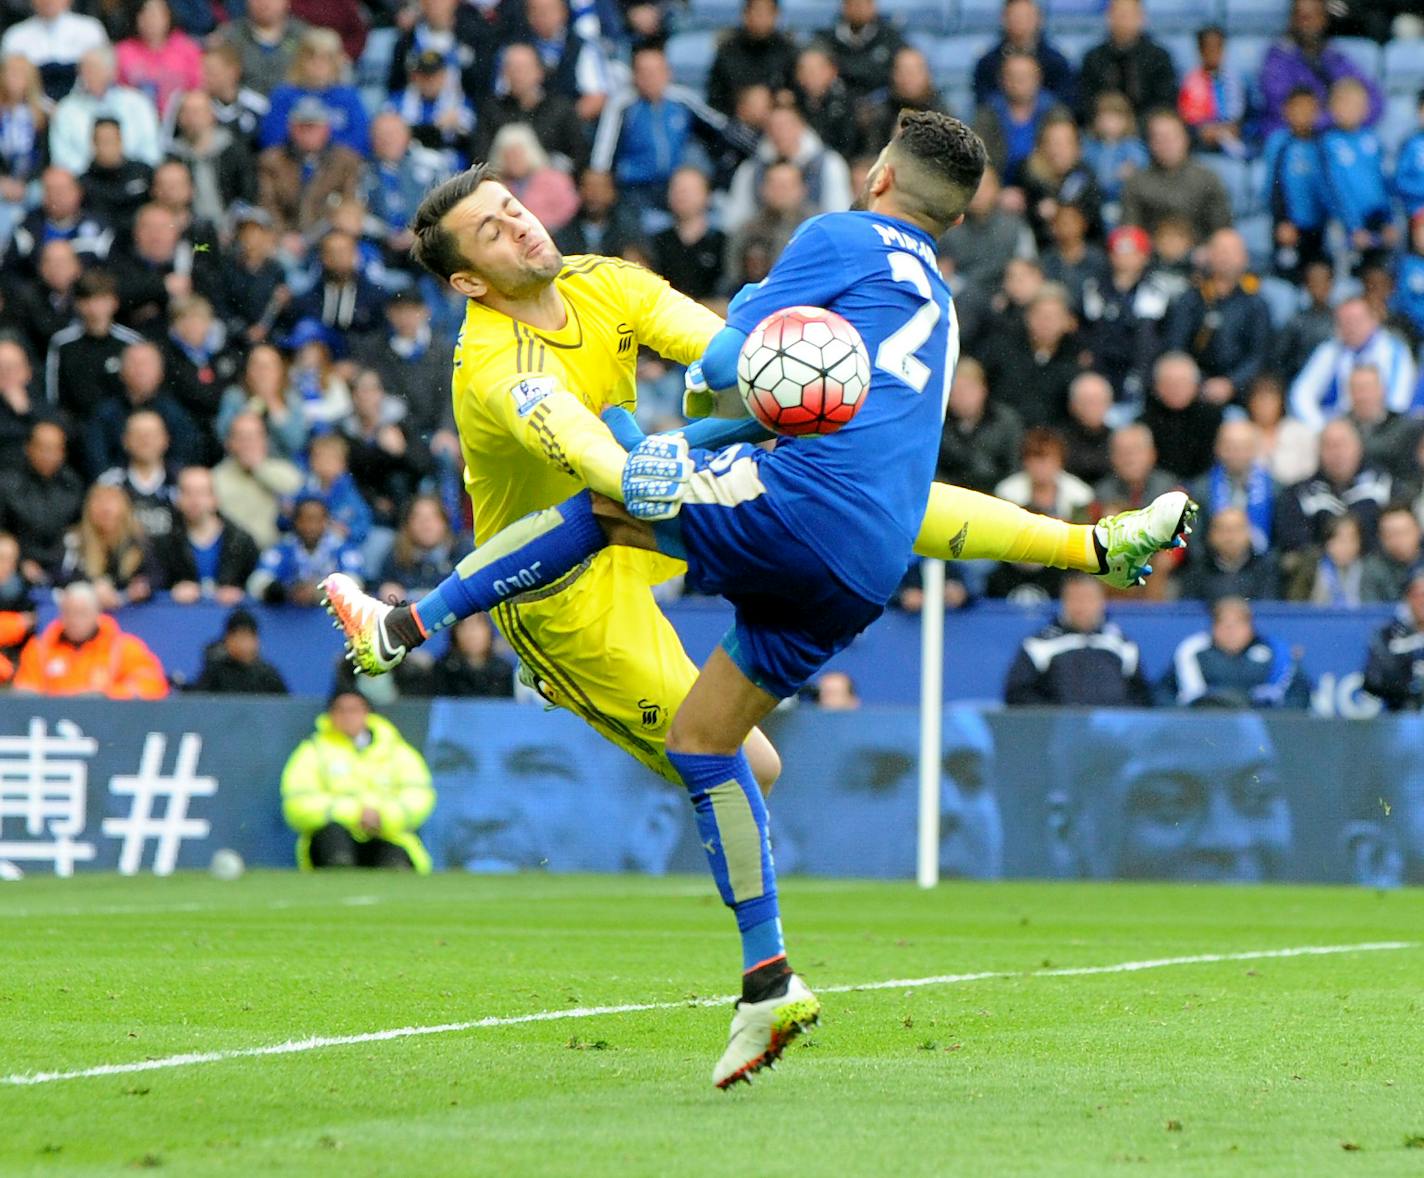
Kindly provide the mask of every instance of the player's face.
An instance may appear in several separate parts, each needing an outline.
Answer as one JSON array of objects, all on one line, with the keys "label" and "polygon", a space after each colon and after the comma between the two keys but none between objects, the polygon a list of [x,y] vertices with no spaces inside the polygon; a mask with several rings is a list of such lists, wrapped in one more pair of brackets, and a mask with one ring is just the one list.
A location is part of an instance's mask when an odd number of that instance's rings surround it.
[{"label": "player's face", "polygon": [[467,297],[480,298],[492,291],[507,299],[530,298],[555,278],[562,267],[563,259],[544,225],[515,198],[503,184],[486,181],[447,215],[445,225],[455,237],[468,269],[452,276],[452,285]]}]

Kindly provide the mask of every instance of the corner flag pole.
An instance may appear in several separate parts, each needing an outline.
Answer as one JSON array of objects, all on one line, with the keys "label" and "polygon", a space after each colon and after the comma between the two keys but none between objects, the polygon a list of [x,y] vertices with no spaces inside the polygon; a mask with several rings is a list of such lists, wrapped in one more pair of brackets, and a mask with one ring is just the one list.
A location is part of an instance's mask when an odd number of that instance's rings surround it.
[{"label": "corner flag pole", "polygon": [[939,855],[941,798],[945,563],[934,558],[922,561],[921,661],[918,845],[917,852],[917,882],[921,888],[933,888],[939,881]]}]

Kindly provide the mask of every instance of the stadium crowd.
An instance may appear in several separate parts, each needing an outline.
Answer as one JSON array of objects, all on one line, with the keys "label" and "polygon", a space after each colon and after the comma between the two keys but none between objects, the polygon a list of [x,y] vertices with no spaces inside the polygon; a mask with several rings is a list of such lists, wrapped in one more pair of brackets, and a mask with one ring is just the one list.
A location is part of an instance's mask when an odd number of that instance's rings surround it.
[{"label": "stadium crowd", "polygon": [[[964,344],[941,447],[939,477],[1066,518],[1089,520],[1185,485],[1204,508],[1200,543],[1153,578],[1148,593],[1230,603],[1225,628],[1240,639],[1240,600],[1289,599],[1335,607],[1399,601],[1403,642],[1424,642],[1424,602],[1412,613],[1424,507],[1424,30],[1408,3],[1282,2],[1272,37],[1246,58],[1220,23],[1164,45],[1142,0],[1087,4],[1096,33],[1058,46],[1037,0],[1005,0],[999,34],[973,63],[862,0],[817,7],[820,28],[790,29],[777,1],[569,0],[11,0],[0,8],[0,566],[0,639],[15,663],[64,630],[28,636],[36,596],[85,583],[67,611],[82,617],[165,593],[174,602],[255,600],[314,609],[320,577],[344,569],[388,594],[416,597],[436,585],[468,548],[469,526],[448,387],[460,305],[411,264],[407,221],[425,190],[475,159],[489,159],[566,252],[605,252],[640,261],[713,308],[766,271],[806,216],[847,207],[902,109],[953,109],[984,136],[993,165],[965,221],[941,242],[941,266],[955,293]],[[510,693],[511,676],[479,619],[440,666],[417,666],[403,690]],[[1057,598],[1065,578],[1052,569],[953,566],[947,600]],[[202,681],[268,689],[248,615],[212,644]],[[640,421],[651,430],[677,421],[683,374],[651,354],[639,359]],[[1094,612],[1068,589],[1062,605],[1070,632]],[[1009,696],[1048,698],[1025,669]],[[916,610],[923,598],[910,578],[900,604]],[[1181,681],[1157,695],[1187,702]],[[712,40],[706,24],[736,20]]]}]

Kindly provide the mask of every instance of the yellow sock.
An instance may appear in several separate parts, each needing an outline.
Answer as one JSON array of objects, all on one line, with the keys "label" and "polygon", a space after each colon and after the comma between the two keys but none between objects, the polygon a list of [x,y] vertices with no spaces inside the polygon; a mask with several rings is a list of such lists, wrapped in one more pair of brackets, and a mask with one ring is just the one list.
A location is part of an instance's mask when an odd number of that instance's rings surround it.
[{"label": "yellow sock", "polygon": [[946,560],[989,559],[1034,564],[1093,573],[1101,572],[1092,525],[1078,525],[1028,511],[1006,501],[964,488],[934,482],[914,550],[918,555]]}]

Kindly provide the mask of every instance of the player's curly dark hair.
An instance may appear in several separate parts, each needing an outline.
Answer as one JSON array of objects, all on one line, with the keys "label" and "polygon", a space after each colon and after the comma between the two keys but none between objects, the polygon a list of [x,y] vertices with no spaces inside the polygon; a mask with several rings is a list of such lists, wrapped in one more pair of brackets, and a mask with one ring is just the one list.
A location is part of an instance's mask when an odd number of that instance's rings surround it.
[{"label": "player's curly dark hair", "polygon": [[904,210],[948,227],[963,213],[977,190],[988,162],[986,149],[982,140],[967,124],[949,115],[934,111],[906,111],[901,114],[896,135],[891,145],[892,156],[897,164],[910,163],[909,172],[896,187],[902,202],[916,206]]},{"label": "player's curly dark hair", "polygon": [[486,181],[499,181],[500,175],[489,163],[477,163],[433,188],[420,203],[409,227],[415,239],[410,251],[414,260],[437,278],[447,282],[453,273],[468,267],[467,261],[460,252],[455,236],[442,224],[447,214]]}]

